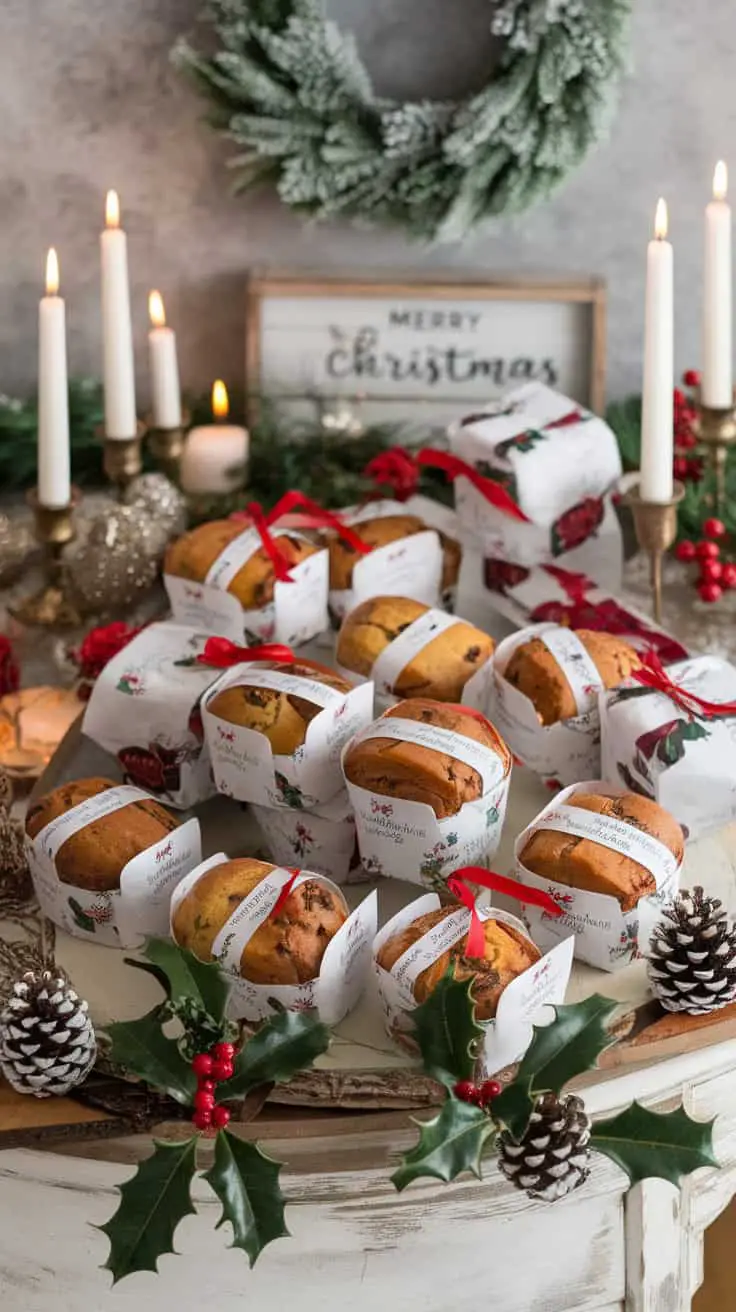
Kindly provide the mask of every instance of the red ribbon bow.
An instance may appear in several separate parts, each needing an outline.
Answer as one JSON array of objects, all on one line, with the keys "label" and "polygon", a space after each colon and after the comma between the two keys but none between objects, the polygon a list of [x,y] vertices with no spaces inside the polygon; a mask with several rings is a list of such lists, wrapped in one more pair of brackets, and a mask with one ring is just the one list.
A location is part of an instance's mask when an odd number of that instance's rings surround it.
[{"label": "red ribbon bow", "polygon": [[667,696],[689,719],[736,715],[736,702],[726,702],[716,703],[708,701],[674,683],[662,665],[658,654],[653,650],[646,653],[644,665],[632,673],[632,678],[643,685]]},{"label": "red ribbon bow", "polygon": [[501,484],[490,478],[481,474],[472,466],[460,458],[447,452],[436,451],[430,448],[423,448],[416,456],[417,464],[440,469],[452,480],[460,476],[466,478],[487,501],[501,511],[511,517],[524,522],[529,522],[528,518]]},{"label": "red ribbon bow", "polygon": [[359,536],[337,516],[324,509],[304,494],[295,489],[284,494],[268,513],[264,514],[261,504],[254,502],[247,503],[243,515],[239,514],[238,518],[248,517],[261,538],[261,542],[271,561],[276,579],[282,582],[293,582],[289,564],[277,541],[271,534],[269,529],[282,517],[300,508],[308,512],[301,522],[303,527],[328,527],[334,530],[360,554],[368,554],[372,548],[361,540]]},{"label": "red ribbon bow", "polygon": [[282,888],[275,903],[268,916],[267,919],[275,919],[282,909],[286,902],[291,892],[295,882],[301,871],[295,868],[287,868],[290,872],[290,877]]},{"label": "red ribbon bow", "polygon": [[370,479],[380,486],[389,486],[397,500],[403,501],[416,492],[419,482],[419,470],[416,460],[405,448],[398,446],[389,449],[372,458],[364,468],[364,476]]},{"label": "red ribbon bow", "polygon": [[467,866],[456,871],[447,881],[448,890],[471,911],[471,920],[465,953],[469,957],[482,959],[485,955],[485,943],[484,922],[478,915],[475,896],[467,884],[475,884],[512,897],[522,903],[538,906],[555,918],[562,914],[562,910],[549,895],[538,889],[526,886],[516,880],[476,866]]},{"label": "red ribbon bow", "polygon": [[295,658],[293,651],[287,646],[280,644],[267,644],[253,647],[239,646],[225,637],[212,637],[207,639],[202,653],[196,658],[198,663],[224,669],[245,661],[277,661],[287,663],[293,662]]}]

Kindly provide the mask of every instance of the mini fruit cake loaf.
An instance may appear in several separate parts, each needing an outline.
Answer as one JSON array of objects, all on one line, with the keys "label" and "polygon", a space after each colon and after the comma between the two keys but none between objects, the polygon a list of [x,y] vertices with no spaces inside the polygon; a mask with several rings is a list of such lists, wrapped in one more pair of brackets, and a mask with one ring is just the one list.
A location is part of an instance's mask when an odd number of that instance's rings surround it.
[{"label": "mini fruit cake loaf", "polygon": [[485,745],[501,759],[504,776],[510,772],[511,756],[505,744],[489,721],[471,714],[458,707],[419,698],[401,702],[389,710],[374,723],[372,735],[355,743],[348,748],[343,764],[345,775],[350,782],[375,793],[430,805],[439,820],[456,814],[464,804],[482,796],[483,786],[478,770],[447,753],[413,742],[380,736],[381,720],[394,717],[446,729]]},{"label": "mini fruit cake loaf", "polygon": [[[472,994],[476,1004],[476,1015],[479,1020],[488,1020],[495,1016],[500,995],[510,982],[541,958],[540,952],[531,940],[514,927],[500,920],[488,919],[483,922],[485,941],[483,960],[465,956],[467,934],[420,973],[413,986],[414,997],[419,1004],[425,1001],[445,975],[449,965],[453,963],[455,979],[474,980]],[[454,907],[444,907],[423,915],[388,940],[379,951],[376,962],[389,972],[403,954],[416,942],[455,911]]]},{"label": "mini fruit cake loaf", "polygon": [[[433,637],[397,672],[390,692],[399,698],[427,697],[441,701],[455,703],[460,701],[467,681],[489,660],[494,648],[493,640],[471,624],[459,620]],[[368,678],[379,656],[413,623],[430,612],[430,608],[422,603],[404,597],[376,597],[363,602],[347,615],[338,634],[336,661],[345,669]]]},{"label": "mini fruit cake loaf", "polygon": [[[438,535],[443,554],[443,565],[441,583],[443,591],[454,586],[458,578],[462,555],[461,547],[456,541],[437,529],[432,529],[420,517],[410,514],[397,514],[365,519],[351,525],[352,531],[371,548],[382,547],[399,540],[431,529]],[[330,589],[335,591],[350,590],[354,566],[361,558],[351,544],[336,534],[328,534],[326,538],[330,559]]]},{"label": "mini fruit cake loaf", "polygon": [[[244,669],[241,681],[218,692],[207,706],[209,712],[228,722],[260,732],[268,739],[275,755],[291,756],[304,742],[309,723],[324,708],[303,697],[284,691],[260,687],[248,682],[248,671]],[[259,662],[257,669],[280,670],[286,674],[307,678],[347,695],[351,690],[351,685],[332,670],[315,662],[301,660],[289,664],[276,662]]]},{"label": "mini fruit cake loaf", "polygon": [[[297,985],[315,979],[319,973],[325,949],[348,917],[348,908],[342,896],[317,876],[312,876],[292,889],[276,916],[270,916],[256,929],[241,953],[240,973],[243,978],[256,984]],[[227,861],[208,870],[186,893],[174,912],[172,928],[175,941],[204,961],[212,961],[212,949],[218,934],[240,904],[276,866],[251,857]]]},{"label": "mini fruit cake loaf", "polygon": [[[623,912],[631,911],[641,898],[649,896],[656,891],[655,879],[651,872],[633,858],[618,853],[596,841],[552,830],[545,830],[543,826],[532,834],[519,854],[520,863],[532,873],[581,890],[617,897]],[[576,793],[567,799],[566,806],[612,817],[655,838],[671,851],[679,864],[684,853],[684,837],[681,827],[669,813],[649,798],[629,793],[616,796]]]},{"label": "mini fruit cake loaf", "polygon": [[[208,572],[230,543],[247,531],[247,526],[235,520],[215,520],[196,527],[174,541],[166,551],[163,573],[201,583],[205,582]],[[226,590],[237,598],[244,610],[260,610],[273,600],[275,579],[273,565],[265,549],[261,546],[248,558],[229,583]],[[294,534],[285,534],[277,536],[278,549],[290,566],[296,565],[322,548]]]},{"label": "mini fruit cake loaf", "polygon": [[[520,644],[513,653],[503,674],[505,680],[529,698],[535,707],[541,724],[547,726],[576,716],[577,708],[573,691],[563,669],[541,637],[533,637],[528,641]],[[596,631],[573,630],[595,665],[605,688],[614,688],[640,666],[641,662],[635,649],[619,637]]]},{"label": "mini fruit cake loaf", "polygon": [[[55,859],[56,869],[61,882],[92,891],[110,891],[120,888],[120,874],[130,860],[153,845],[178,826],[179,821],[157,802],[150,798],[140,798],[89,824],[72,835],[60,846]],[[29,807],[25,823],[26,833],[32,840],[50,823],[85,801],[118,786],[113,781],[102,778],[86,778],[63,784],[41,798]]]}]

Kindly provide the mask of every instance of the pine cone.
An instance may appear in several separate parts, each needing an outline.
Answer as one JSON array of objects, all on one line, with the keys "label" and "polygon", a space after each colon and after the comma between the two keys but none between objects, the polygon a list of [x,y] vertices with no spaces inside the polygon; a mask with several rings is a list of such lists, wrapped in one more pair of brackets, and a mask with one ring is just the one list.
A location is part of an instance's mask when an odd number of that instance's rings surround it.
[{"label": "pine cone", "polygon": [[665,909],[651,936],[647,967],[650,986],[661,1005],[666,1011],[702,1015],[721,1008],[736,1000],[736,931],[729,922],[726,910],[719,899],[705,896],[702,887],[696,886],[691,893],[684,891]]},{"label": "pine cone", "polygon": [[82,1001],[67,982],[48,971],[40,973],[29,972],[13,986],[13,992],[0,1016],[0,1071],[15,1090],[41,1097],[64,1094],[84,1080],[96,1058],[96,1041],[86,1002]]},{"label": "pine cone", "polygon": [[519,1142],[504,1130],[499,1136],[499,1169],[517,1188],[526,1190],[530,1197],[552,1202],[563,1197],[584,1183],[589,1173],[589,1151],[590,1123],[581,1099],[572,1094],[560,1099],[551,1091],[538,1096],[527,1129]]}]

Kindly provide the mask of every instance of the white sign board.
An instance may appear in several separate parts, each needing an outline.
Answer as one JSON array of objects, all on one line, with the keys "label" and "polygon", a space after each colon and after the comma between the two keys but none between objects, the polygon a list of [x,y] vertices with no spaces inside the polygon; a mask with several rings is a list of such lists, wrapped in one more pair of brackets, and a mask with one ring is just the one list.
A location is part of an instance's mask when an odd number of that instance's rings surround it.
[{"label": "white sign board", "polygon": [[248,289],[247,342],[247,383],[249,395],[277,397],[304,414],[314,413],[314,396],[328,401],[361,399],[360,415],[367,420],[406,419],[442,426],[523,381],[541,381],[597,411],[603,406],[605,287],[599,282],[556,284],[433,283],[429,284],[373,282],[276,276],[252,279]]}]

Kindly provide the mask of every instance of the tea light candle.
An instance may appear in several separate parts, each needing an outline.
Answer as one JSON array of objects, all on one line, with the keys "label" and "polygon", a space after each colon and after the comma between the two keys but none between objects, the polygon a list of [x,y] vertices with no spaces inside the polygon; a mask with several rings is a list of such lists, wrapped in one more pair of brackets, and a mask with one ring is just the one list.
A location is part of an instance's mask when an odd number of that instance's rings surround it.
[{"label": "tea light candle", "polygon": [[649,242],[647,256],[641,447],[640,494],[643,500],[653,502],[668,502],[673,495],[673,394],[674,372],[673,253],[672,245],[666,240],[668,227],[667,208],[664,200],[660,199],[656,210],[654,239]]},{"label": "tea light candle", "polygon": [[108,191],[106,199],[106,226],[100,237],[102,293],[103,369],[105,422],[105,436],[114,439],[130,439],[136,436],[137,429],[134,372],[134,362],[127,254],[127,237],[120,224],[120,207],[116,191]]},{"label": "tea light candle", "polygon": [[193,428],[186,438],[180,466],[180,478],[182,489],[188,494],[204,495],[230,493],[243,481],[249,453],[249,438],[246,428],[226,423],[229,411],[229,401],[225,384],[217,379],[212,389],[213,424]]},{"label": "tea light candle", "polygon": [[65,304],[59,293],[59,270],[56,252],[52,247],[48,252],[46,266],[46,294],[39,302],[38,440],[38,463],[37,492],[39,504],[57,509],[68,505],[71,498],[68,393]]},{"label": "tea light candle", "polygon": [[179,428],[182,420],[181,398],[175,333],[166,324],[164,305],[159,291],[152,291],[149,295],[149,315],[152,326],[148,335],[152,398],[152,420],[154,428],[166,430]]}]

